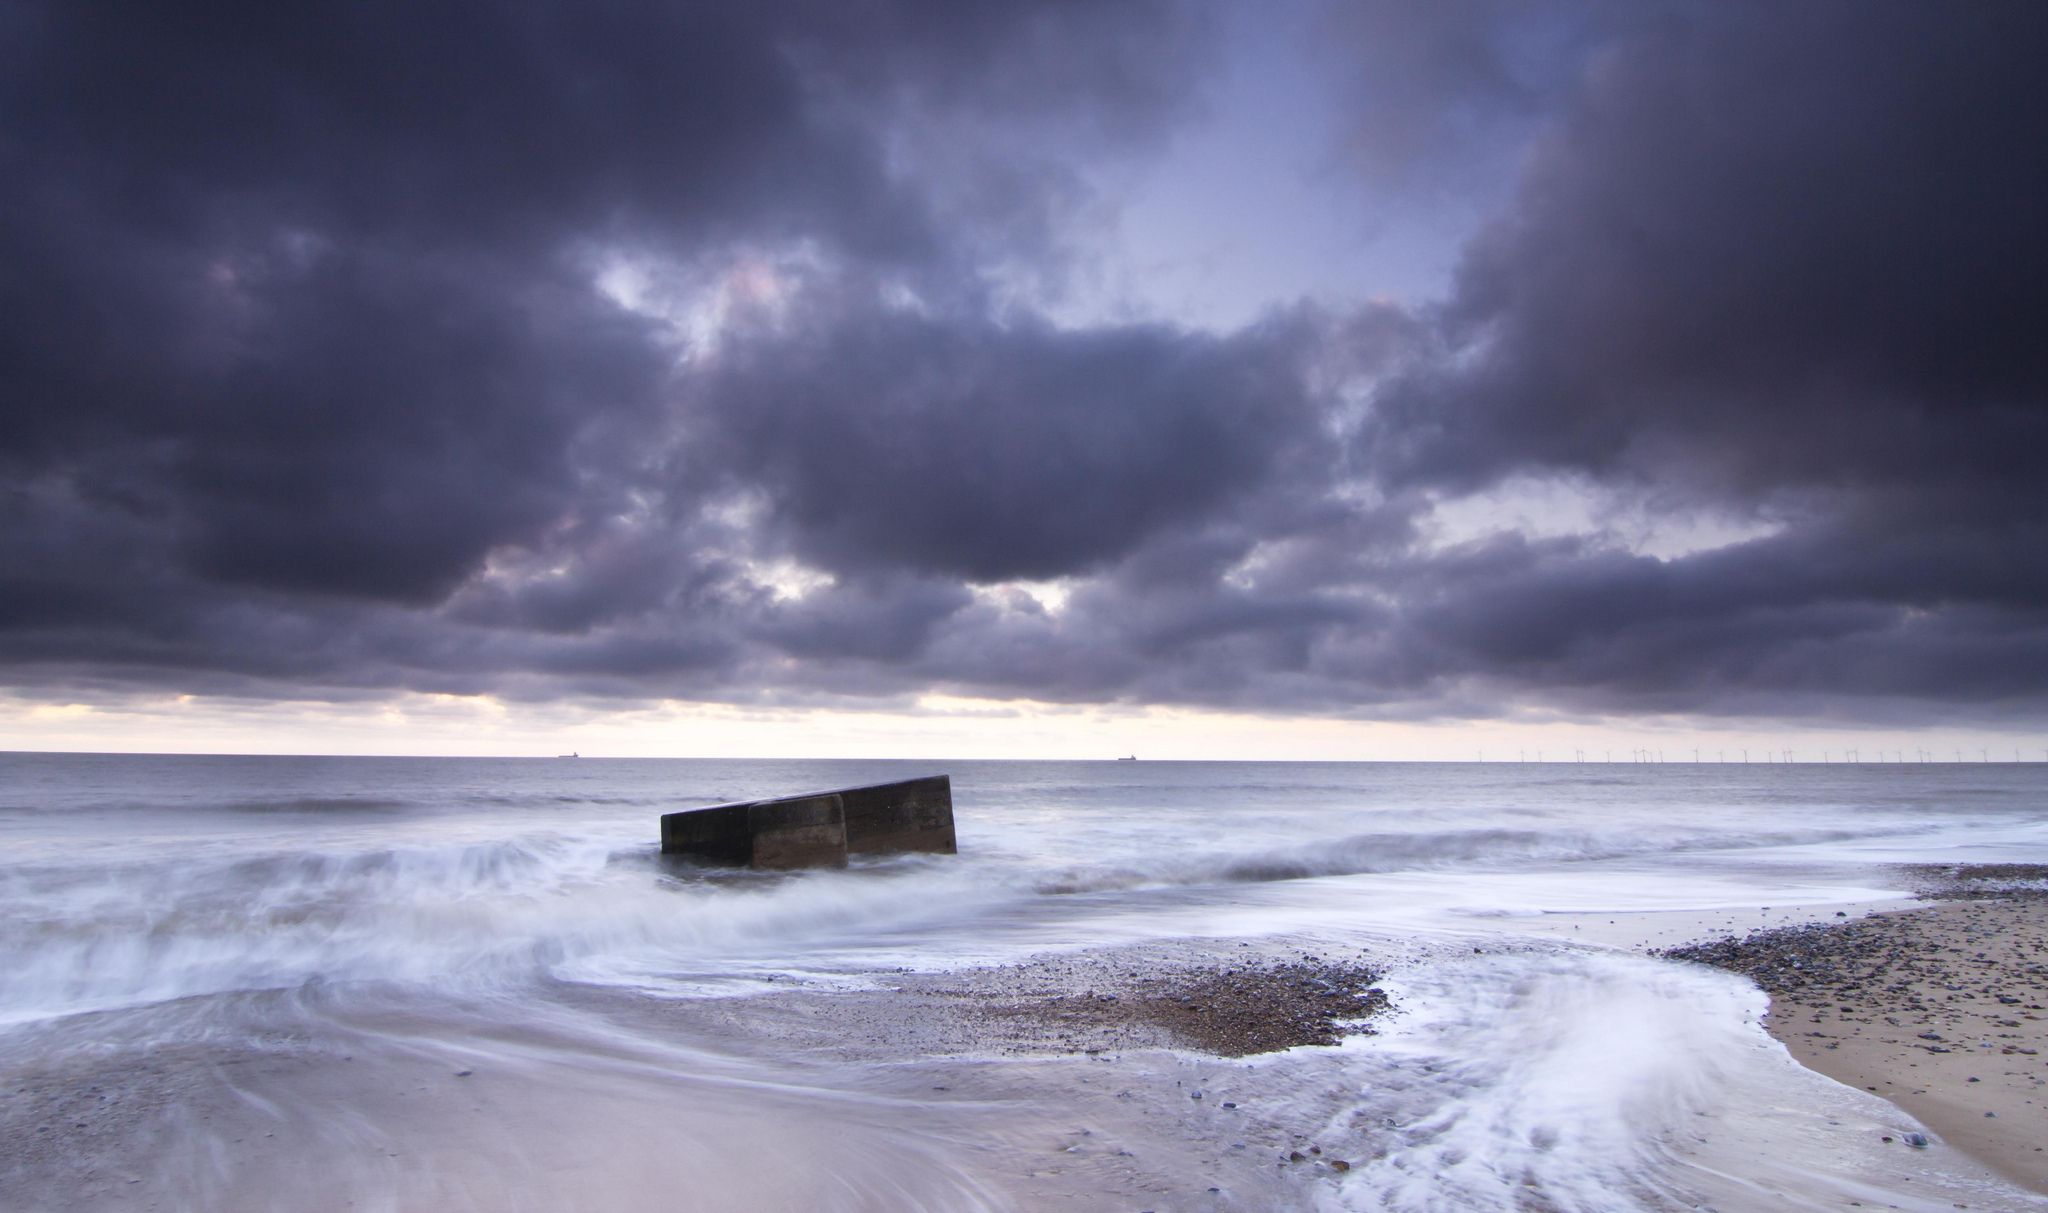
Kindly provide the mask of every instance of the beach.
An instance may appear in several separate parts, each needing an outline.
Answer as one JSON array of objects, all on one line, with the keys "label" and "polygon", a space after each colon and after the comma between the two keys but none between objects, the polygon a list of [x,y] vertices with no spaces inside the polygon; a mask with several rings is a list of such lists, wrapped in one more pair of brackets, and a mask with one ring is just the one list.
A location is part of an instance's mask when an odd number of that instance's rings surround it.
[{"label": "beach", "polygon": [[[1672,949],[1665,954],[1743,972],[1771,995],[1768,1029],[1801,1063],[1846,1085],[1873,1092],[1904,1109],[1944,1140],[2032,1191],[2048,1193],[2048,899],[2037,889],[2048,868],[2004,869],[1958,869],[1933,896],[1960,898],[1851,920],[1759,932],[1736,940]],[[2036,888],[2000,888],[2006,882],[2029,882]]]},{"label": "beach", "polygon": [[[1690,1210],[2048,1208],[2013,1136],[2038,1123],[2029,953],[2038,935],[2027,860],[2048,845],[2048,774],[2029,769],[1298,764],[993,763],[953,765],[960,855],[865,858],[836,871],[754,872],[665,861],[652,838],[660,812],[769,793],[926,775],[920,764],[97,759],[9,760],[0,825],[11,858],[0,884],[0,1209],[223,1212],[279,1208],[644,1213],[686,1205],[720,1213],[1001,1213],[1084,1207],[1156,1213],[1444,1213],[1467,1210]],[[1870,1044],[1868,1073],[1840,1069]]]},{"label": "beach", "polygon": [[[917,1133],[970,1181],[930,1185],[931,1157],[822,1119],[799,1099],[768,1118],[754,1102],[709,1118],[687,1115],[623,1073],[565,1060],[538,1031],[514,1050],[481,1049],[436,1024],[414,1023],[399,1045],[389,1030],[264,1046],[188,1046],[16,1074],[0,1105],[13,1209],[266,1208],[282,1195],[304,1208],[342,1208],[325,1191],[408,1190],[396,1207],[428,1209],[432,1192],[463,1206],[626,1209],[657,1206],[677,1187],[719,1193],[705,1208],[766,1211],[802,1207],[824,1175],[890,1192],[908,1208],[1124,1208],[1169,1211],[1342,1207],[1354,1173],[1413,1168],[1408,1190],[1455,1176],[1463,1150],[1424,1154],[1442,1170],[1415,1167],[1409,1148],[1453,1133],[1458,1116],[1402,1072],[1452,1065],[1452,1057],[1373,1056],[1381,1027],[1400,1035],[1401,1008],[1378,982],[1386,975],[1358,959],[1234,946],[1228,949],[1116,950],[944,974],[901,975],[893,985],[823,998],[810,989],[726,1003],[680,1024],[674,1007],[600,992],[585,997],[614,1022],[685,1036],[711,1031],[739,1055],[804,1059],[806,1068],[869,1067],[853,1108],[915,1108]],[[1929,1065],[1923,1046],[1865,1049],[1837,987],[1774,995],[1766,1026],[1809,1069],[1874,1092],[1909,1115],[1855,1120],[1849,1103],[1743,1123],[1741,1109],[1708,1103],[1688,1113],[1704,1128],[1664,1134],[1685,1192],[1725,1212],[1787,1208],[1870,1207],[2013,1209],[1983,1177],[1942,1158],[1949,1147],[2030,1188],[2038,1184],[2039,1100],[2002,1051],[2003,1083],[1981,1064]],[[1996,902],[1895,912],[1738,943],[1739,956],[1782,955],[1789,934],[1805,958],[1965,941],[1991,952],[2002,941],[2038,938],[2041,905]],[[1825,1175],[1765,1160],[1821,1126],[1848,1124],[1866,1150]],[[375,1174],[326,1127],[322,1109],[344,1107],[383,1129]],[[1398,1088],[1392,1115],[1361,1122],[1344,1086],[1325,1082],[1332,1059],[1355,1077]],[[1916,978],[1928,992],[1982,977],[1935,955]],[[1451,960],[1451,945],[1438,941],[1432,957],[1411,947],[1380,956],[1402,970]],[[1528,958],[1520,942],[1481,944],[1480,963]],[[1930,1017],[1955,1041],[1974,1020],[1960,1012]],[[687,1127],[698,1148],[667,1160],[676,1127]],[[1489,1208],[1447,1184],[1448,1208]],[[1918,1125],[1936,1135],[1924,1149],[1907,1143]],[[1820,1022],[1836,1050],[1808,1032]]]}]

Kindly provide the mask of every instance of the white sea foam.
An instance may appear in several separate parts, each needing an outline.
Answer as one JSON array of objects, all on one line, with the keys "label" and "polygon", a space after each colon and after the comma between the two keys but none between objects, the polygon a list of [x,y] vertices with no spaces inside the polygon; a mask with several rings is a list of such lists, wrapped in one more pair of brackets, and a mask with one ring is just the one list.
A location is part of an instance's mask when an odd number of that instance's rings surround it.
[{"label": "white sea foam", "polygon": [[[560,982],[633,988],[680,1000],[748,992],[770,976],[829,990],[887,971],[997,962],[1052,950],[1184,939],[1275,936],[1373,948],[1403,933],[1456,934],[1482,915],[1496,927],[1551,910],[1671,910],[1866,899],[1896,885],[1888,861],[2037,859],[2048,844],[2048,780],[2032,769],[1391,767],[1105,764],[955,764],[961,855],[864,861],[845,871],[738,875],[663,863],[653,852],[656,813],[725,798],[922,773],[924,768],[850,764],[528,764],[59,759],[13,757],[0,814],[0,1022],[21,1029],[59,1017],[238,992],[314,988],[340,1006],[361,990],[388,1007],[410,990],[532,1007]],[[1324,1130],[1358,1165],[1314,1198],[1332,1210],[1523,1210],[1532,1191],[1557,1211],[1677,1208],[1727,1182],[1725,1150],[1767,1131],[1807,1143],[1766,1179],[1780,1191],[1847,1192],[1827,1120],[1891,1114],[1796,1067],[1755,1026],[1762,996],[1740,979],[1639,958],[1550,946],[1406,968],[1390,980],[1401,1013],[1382,1034],[1333,1053],[1324,1073],[1344,1110]]]},{"label": "white sea foam", "polygon": [[[1687,1204],[1668,1142],[1701,1113],[1724,1108],[1735,1078],[1769,1042],[1754,1025],[1766,1002],[1753,987],[1721,974],[1620,956],[1580,953],[1500,956],[1421,969],[1391,987],[1408,1012],[1372,1050],[1389,1069],[1427,1077],[1410,1091],[1408,1114],[1390,1149],[1355,1169],[1342,1186],[1342,1207],[1359,1210],[1519,1210],[1532,1188],[1561,1211]],[[1369,1117],[1377,1110],[1368,1097],[1359,1110]]]},{"label": "white sea foam", "polygon": [[[494,775],[474,768],[329,764],[293,778],[242,760],[74,782],[0,816],[17,861],[0,871],[0,1023],[228,990],[287,987],[308,981],[462,984],[491,989],[547,977],[684,991],[747,972],[985,963],[1044,949],[1189,934],[1305,932],[1419,924],[1472,913],[1525,914],[1548,909],[1663,909],[1782,900],[1789,879],[1808,900],[1867,897],[1872,852],[2027,854],[2048,838],[2041,807],[2024,793],[1902,796],[1856,767],[1790,787],[1803,811],[1790,814],[1754,771],[1684,782],[1657,768],[1589,769],[1528,783],[1518,768],[1160,768],[992,767],[960,781],[962,857],[940,863],[913,858],[783,878],[724,878],[657,865],[648,842],[670,768],[639,766],[565,791],[545,768]],[[778,772],[711,771],[702,800]]]},{"label": "white sea foam", "polygon": [[1801,1068],[1759,1025],[1768,999],[1750,983],[1726,973],[1610,953],[1572,951],[1496,955],[1416,967],[1385,983],[1404,1010],[1377,1037],[1353,1040],[1347,1073],[1359,1096],[1322,1134],[1326,1145],[1359,1142],[1365,1155],[1322,1205],[1355,1213],[1519,1212],[1532,1206],[1572,1213],[1693,1208],[1835,1208],[1854,1198],[1909,1209],[1949,1209],[1954,1194],[2018,1201],[2015,1207],[2046,1208],[1953,1154],[1900,1166],[1899,1151],[1879,1152],[1881,1133],[1899,1137],[1917,1126],[1895,1107]]}]

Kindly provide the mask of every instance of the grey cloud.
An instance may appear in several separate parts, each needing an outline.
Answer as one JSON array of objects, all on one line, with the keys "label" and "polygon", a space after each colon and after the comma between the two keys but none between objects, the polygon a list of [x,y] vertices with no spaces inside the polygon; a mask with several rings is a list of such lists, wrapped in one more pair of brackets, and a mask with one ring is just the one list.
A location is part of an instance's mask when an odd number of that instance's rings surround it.
[{"label": "grey cloud", "polygon": [[838,593],[810,595],[799,601],[773,603],[758,616],[755,634],[782,652],[796,657],[829,662],[856,661],[898,663],[914,659],[930,647],[935,629],[970,605],[973,596],[956,583],[923,579],[891,579],[878,584],[872,581],[857,582]]},{"label": "grey cloud", "polygon": [[[1434,306],[1283,310],[1234,334],[1139,322],[1061,327],[993,285],[1021,264],[1054,278],[1092,168],[1163,146],[1212,67],[1196,7],[1045,1],[971,5],[845,4],[224,7],[12,4],[0,27],[0,635],[9,681],[283,695],[430,691],[899,704],[923,692],[1421,717],[1514,710],[2039,714],[2048,685],[2048,546],[2039,283],[2047,278],[2039,73],[2048,23],[2022,4],[1355,6],[1329,24],[1326,52],[1353,55],[1375,188],[1448,189],[1428,166],[1533,133],[1514,200],[1469,246],[1452,295]],[[1762,538],[1661,561],[1594,537],[1429,544],[1430,503],[1524,478],[1563,477],[1609,496],[1770,522]],[[591,264],[608,249],[655,266],[714,267],[792,249],[802,266],[775,307],[731,317],[705,354],[681,359],[668,324],[593,289]],[[1001,583],[1058,580],[1062,605]]]},{"label": "grey cloud", "polygon": [[1343,121],[1345,159],[1370,181],[1383,186],[1471,184],[1507,160],[1575,82],[1588,57],[1619,29],[1643,22],[1670,6],[1651,0],[1622,5],[1603,0],[1444,0],[1424,6],[1389,0],[1329,4],[1315,23],[1320,64],[1334,76],[1347,101]]},{"label": "grey cloud", "polygon": [[1873,5],[1713,6],[1611,46],[1536,148],[1516,207],[1471,247],[1444,321],[1475,353],[1460,365],[1432,367],[1383,394],[1375,439],[1388,472],[1444,483],[1475,482],[1518,468],[1563,469],[1602,476],[1698,474],[1713,493],[1889,484],[1934,502],[1953,475],[2031,473],[2012,445],[2035,443],[2048,356],[2032,337],[2047,250],[2032,217],[2048,192],[2048,175],[2030,154],[2048,109],[2031,67],[2048,27],[2031,7],[1993,4],[1945,14],[1914,3]]},{"label": "grey cloud", "polygon": [[[2031,65],[2048,43],[2048,23],[2028,5],[1986,5],[1959,12],[1914,5],[1737,5],[1682,9],[1614,37],[1535,145],[1515,207],[1469,247],[1456,292],[1437,315],[1447,355],[1415,361],[1380,389],[1360,448],[1385,484],[1465,493],[1517,474],[1568,476],[1660,503],[1759,511],[1782,527],[1777,537],[1669,562],[1531,548],[1515,576],[1460,583],[1450,562],[1433,573],[1436,638],[1468,668],[1535,687],[1592,687],[1693,705],[1773,689],[1958,699],[2040,698],[2048,588],[2040,579],[2048,361],[2034,335],[2048,244],[2033,217],[2048,198],[2048,174],[2029,150],[2048,123],[2048,100]],[[1970,625],[1984,630],[1979,646],[1955,646]]]},{"label": "grey cloud", "polygon": [[1177,20],[1149,3],[1074,6],[1021,3],[971,7],[874,4],[294,5],[10,4],[0,54],[17,66],[0,85],[0,370],[9,386],[0,417],[0,469],[66,480],[110,505],[175,521],[186,573],[204,581],[430,603],[463,582],[493,547],[532,542],[578,498],[574,444],[594,424],[654,418],[669,358],[649,325],[591,292],[578,250],[610,240],[682,257],[735,240],[811,240],[850,258],[916,270],[951,257],[915,183],[899,179],[881,135],[823,104],[869,63],[893,64],[897,83],[927,72],[944,99],[967,98],[988,80],[1002,104],[1056,117],[1102,103],[1134,115],[1169,102],[1175,61],[1105,54],[1097,75],[1061,49],[1167,33]]},{"label": "grey cloud", "polygon": [[1002,325],[977,316],[928,316],[869,308],[799,322],[800,332],[734,342],[687,390],[698,464],[763,491],[802,554],[829,569],[892,567],[983,581],[1071,576],[1127,554],[1162,529],[1224,511],[1304,444],[1319,418],[1302,379],[1309,326],[1281,321],[1224,339],[1143,326],[1066,333],[1030,319]]}]

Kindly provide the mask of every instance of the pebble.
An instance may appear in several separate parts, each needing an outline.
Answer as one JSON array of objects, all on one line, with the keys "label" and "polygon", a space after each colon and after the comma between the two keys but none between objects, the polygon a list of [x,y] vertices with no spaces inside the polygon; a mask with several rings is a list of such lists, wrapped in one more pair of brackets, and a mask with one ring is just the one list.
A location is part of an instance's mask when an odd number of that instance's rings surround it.
[{"label": "pebble", "polygon": [[1114,1030],[1123,1025],[1143,1025],[1165,1030],[1193,1047],[1218,1056],[1236,1057],[1279,1051],[1303,1045],[1336,1045],[1344,1035],[1370,1035],[1374,1031],[1365,1021],[1391,1008],[1391,1000],[1377,984],[1381,974],[1363,965],[1308,960],[1281,964],[1250,963],[1201,967],[1148,975],[1116,996],[1105,997],[1093,989],[1083,994],[1057,994],[1016,1004],[999,1013],[1032,1017],[1071,1035]]}]

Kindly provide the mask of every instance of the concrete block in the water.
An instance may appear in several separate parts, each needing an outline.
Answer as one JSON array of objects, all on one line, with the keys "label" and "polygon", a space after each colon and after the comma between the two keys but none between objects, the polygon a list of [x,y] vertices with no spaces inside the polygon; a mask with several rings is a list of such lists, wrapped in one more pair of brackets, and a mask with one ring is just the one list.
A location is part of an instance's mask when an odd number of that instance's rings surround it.
[{"label": "concrete block in the water", "polygon": [[944,775],[838,791],[843,804],[848,851],[853,854],[881,854],[906,852],[957,853],[949,777]]},{"label": "concrete block in the water", "polygon": [[838,795],[829,793],[738,804],[664,815],[661,820],[663,853],[694,855],[715,861],[772,870],[844,864],[848,852],[843,806]]},{"label": "concrete block in the water", "polygon": [[661,822],[662,852],[766,869],[844,865],[849,854],[881,854],[911,851],[956,854],[949,777],[939,776],[807,795],[731,804],[662,815]]}]

